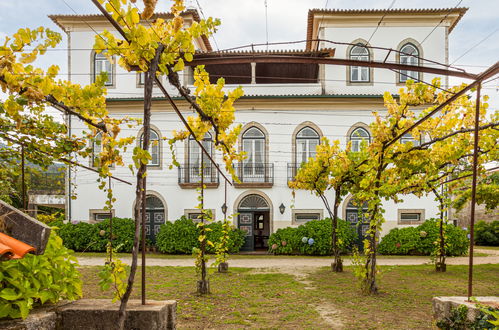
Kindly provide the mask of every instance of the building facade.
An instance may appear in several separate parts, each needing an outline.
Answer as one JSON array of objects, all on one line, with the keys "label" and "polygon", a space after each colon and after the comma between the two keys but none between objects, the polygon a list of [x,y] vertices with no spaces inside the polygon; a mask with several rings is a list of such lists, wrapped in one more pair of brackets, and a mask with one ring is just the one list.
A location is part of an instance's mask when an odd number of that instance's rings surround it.
[{"label": "building facade", "polygon": [[[398,72],[382,69],[315,64],[250,63],[206,66],[212,78],[225,77],[228,89],[241,85],[246,93],[236,104],[236,122],[243,125],[237,147],[247,152],[248,158],[235,166],[241,182],[226,186],[223,180],[210,164],[201,172],[200,167],[203,157],[199,148],[192,140],[174,145],[181,167],[170,169],[172,156],[167,142],[162,139],[172,137],[172,131],[182,129],[182,123],[155,86],[153,94],[151,140],[158,143],[151,148],[152,161],[148,168],[147,193],[148,233],[152,238],[162,222],[175,220],[183,216],[197,218],[197,189],[202,175],[207,188],[205,192],[205,208],[211,209],[217,221],[223,218],[222,208],[227,188],[227,214],[240,213],[233,223],[248,232],[249,249],[265,247],[267,237],[278,228],[297,226],[312,219],[321,219],[327,215],[320,199],[306,191],[297,191],[294,198],[288,184],[301,164],[313,155],[321,137],[337,140],[344,146],[351,140],[354,149],[362,139],[370,139],[369,124],[373,121],[372,111],[384,112],[382,95],[386,90],[396,95],[407,79],[432,80],[436,75],[405,71]],[[433,10],[310,10],[308,17],[307,42],[304,50],[248,51],[225,53],[225,56],[262,56],[272,54],[291,56],[332,57],[426,65],[422,58],[448,64],[448,39],[450,33],[467,9],[454,8]],[[71,81],[87,85],[102,71],[108,71],[108,108],[112,116],[142,117],[143,83],[141,74],[126,71],[91,51],[96,31],[113,28],[101,15],[53,15],[51,19],[66,32],[68,39],[68,62]],[[69,216],[72,220],[98,221],[109,216],[103,209],[106,196],[96,187],[97,174],[76,168],[71,174],[72,190],[78,198],[71,202]],[[437,215],[438,209],[432,195],[420,198],[408,194],[402,203],[385,202],[386,210],[382,236],[395,226],[415,225]],[[117,201],[112,212],[116,217],[132,217],[135,193],[133,187],[114,181],[113,188]],[[359,213],[351,203],[352,195],[343,200],[341,216],[355,224]],[[164,84],[185,116],[192,114],[187,104],[163,78]],[[207,38],[199,38],[196,42],[200,58],[213,50]],[[112,169],[113,175],[134,183],[134,177],[127,167]],[[212,136],[206,134],[203,142],[217,163],[222,164],[221,154],[212,150]],[[184,15],[186,24],[199,19],[196,10],[187,10]],[[185,86],[192,84],[192,69],[186,68],[182,75]],[[139,129],[123,128],[122,134],[136,136],[139,142],[142,134]],[[72,133],[80,135],[85,126],[73,119]],[[389,52],[366,47],[367,44],[403,52]],[[125,157],[125,163],[132,163],[130,151]]]}]

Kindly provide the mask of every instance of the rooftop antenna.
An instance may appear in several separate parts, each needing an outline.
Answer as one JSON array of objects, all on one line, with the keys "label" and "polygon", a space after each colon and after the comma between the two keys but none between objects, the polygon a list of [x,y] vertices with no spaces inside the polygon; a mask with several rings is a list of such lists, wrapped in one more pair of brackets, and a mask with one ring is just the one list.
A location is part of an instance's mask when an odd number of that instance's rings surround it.
[{"label": "rooftop antenna", "polygon": [[264,0],[265,11],[266,29],[266,49],[268,52],[269,48],[269,41],[268,24],[268,7],[267,0]]}]

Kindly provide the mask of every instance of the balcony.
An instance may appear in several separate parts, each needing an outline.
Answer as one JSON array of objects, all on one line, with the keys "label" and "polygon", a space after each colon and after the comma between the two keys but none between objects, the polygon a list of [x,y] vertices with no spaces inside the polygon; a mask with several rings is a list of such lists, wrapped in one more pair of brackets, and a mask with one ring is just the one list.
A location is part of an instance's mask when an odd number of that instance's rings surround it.
[{"label": "balcony", "polygon": [[28,188],[30,194],[58,195],[64,195],[65,189],[65,172],[33,172],[29,174],[29,181],[27,182]]},{"label": "balcony", "polygon": [[299,165],[295,163],[288,163],[287,166],[287,183],[295,181],[296,174],[298,173],[298,169],[299,170],[301,165]]},{"label": "balcony", "polygon": [[272,163],[268,164],[262,163],[257,164],[253,164],[247,163],[248,164],[239,163],[234,166],[235,171],[240,181],[241,182],[234,182],[235,187],[242,188],[268,188],[273,186],[274,180],[274,167]]},{"label": "balcony", "polygon": [[[198,164],[184,164],[186,165],[181,165],[178,169],[179,172],[178,179],[179,186],[184,189],[189,189],[196,188],[200,187],[201,183],[201,166]],[[215,166],[205,166],[203,170],[203,182],[206,188],[217,188],[219,185],[219,174]]]}]

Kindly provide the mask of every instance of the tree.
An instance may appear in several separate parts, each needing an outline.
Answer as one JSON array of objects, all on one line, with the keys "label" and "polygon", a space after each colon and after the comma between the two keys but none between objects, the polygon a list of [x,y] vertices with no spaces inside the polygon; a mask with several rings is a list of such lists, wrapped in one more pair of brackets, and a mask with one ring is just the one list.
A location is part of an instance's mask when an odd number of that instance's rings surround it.
[{"label": "tree", "polygon": [[[334,260],[331,265],[333,272],[342,272],[343,268],[338,241],[338,209],[343,198],[349,191],[354,181],[359,175],[357,170],[360,163],[365,159],[366,152],[351,152],[349,144],[346,151],[342,151],[339,146],[339,141],[335,141],[331,144],[327,138],[323,138],[321,142],[316,148],[316,154],[314,158],[310,158],[306,163],[302,164],[293,181],[289,184],[291,188],[311,191],[321,198],[332,220],[332,253]],[[330,190],[334,191],[334,199],[332,208],[326,196],[326,192]]]},{"label": "tree", "polygon": [[[151,93],[153,80],[162,86],[157,76],[166,75],[170,84],[174,86],[196,112],[196,116],[189,117],[187,121],[191,130],[175,132],[170,144],[183,140],[192,135],[199,140],[210,130],[214,132],[215,147],[222,151],[226,167],[234,176],[232,162],[243,157],[234,149],[241,126],[232,127],[234,120],[234,101],[242,95],[242,89],[238,88],[226,94],[223,90],[225,80],[219,79],[216,85],[210,83],[208,74],[201,65],[195,69],[195,96],[191,95],[189,90],[181,85],[178,72],[183,70],[186,64],[192,60],[195,53],[194,38],[214,33],[220,21],[209,18],[185,27],[181,13],[185,8],[182,0],[175,0],[171,8],[173,18],[168,21],[158,18],[152,23],[141,21],[137,8],[127,1],[108,0],[110,1],[99,0],[117,23],[121,38],[108,31],[98,34],[95,39],[94,49],[98,52],[103,52],[111,61],[117,56],[119,65],[129,71],[145,72],[144,105],[144,137],[142,146],[134,148],[133,157],[137,171],[136,200],[134,215],[136,223],[132,262],[127,288],[121,300],[119,324],[120,328],[124,327],[127,302],[131,292],[136,272],[140,225],[139,221],[145,207],[145,178],[147,174],[146,166],[151,157],[148,152]],[[143,18],[150,17],[150,5],[143,14]],[[166,90],[162,89],[163,93],[168,97]],[[156,1],[144,1],[149,4]]]},{"label": "tree", "polygon": [[[384,221],[382,200],[391,200],[400,203],[402,195],[410,193],[422,196],[433,188],[428,183],[440,178],[447,167],[454,168],[463,162],[469,165],[473,147],[471,143],[473,128],[474,117],[475,103],[465,95],[443,108],[439,116],[434,116],[411,130],[412,143],[394,139],[437,106],[464,86],[455,86],[448,91],[438,92],[439,80],[433,80],[433,86],[408,81],[405,89],[400,89],[398,101],[390,93],[385,93],[384,98],[387,111],[385,116],[374,113],[375,120],[370,126],[374,141],[364,149],[368,154],[367,161],[358,167],[362,176],[352,187],[354,195],[362,202],[367,202],[368,207],[367,216],[369,220],[369,228],[364,245],[366,260],[361,273],[364,291],[375,294],[378,290],[376,280],[377,269],[376,262],[376,248],[379,237],[379,232]],[[481,106],[481,120],[480,133],[484,138],[480,141],[480,162],[487,161],[497,148],[492,141],[497,139],[497,121],[485,120],[487,106],[484,102]],[[418,115],[412,110],[427,107]],[[428,137],[428,141],[420,142],[423,136]]]}]

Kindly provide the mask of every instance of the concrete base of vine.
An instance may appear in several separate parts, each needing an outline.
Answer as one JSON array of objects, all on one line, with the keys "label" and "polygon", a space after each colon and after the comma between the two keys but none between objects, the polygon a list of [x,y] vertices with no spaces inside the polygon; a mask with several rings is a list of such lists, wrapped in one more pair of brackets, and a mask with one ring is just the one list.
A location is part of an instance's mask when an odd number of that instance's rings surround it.
[{"label": "concrete base of vine", "polygon": [[210,289],[209,280],[198,280],[197,283],[197,293],[202,294],[208,294],[210,293]]},{"label": "concrete base of vine", "polygon": [[[107,299],[82,299],[71,304],[65,306],[57,311],[60,329],[115,329],[118,319],[119,301],[114,303]],[[128,303],[127,308],[127,315],[125,323],[125,329],[151,330],[176,329],[176,301],[156,301],[148,300],[146,305],[142,305],[140,300],[135,300],[131,299]]]},{"label": "concrete base of vine", "polygon": [[446,265],[447,264],[438,262],[435,264],[435,268],[436,272],[446,272]]},{"label": "concrete base of vine", "polygon": [[[482,296],[474,297],[472,302],[467,301],[467,297],[453,296],[455,297],[434,297],[432,300],[432,305],[433,317],[436,322],[451,319],[454,311],[461,306],[464,306],[467,320],[473,322],[480,316],[480,306],[497,308],[499,307],[499,297],[493,296]],[[481,305],[477,306],[477,304]]]},{"label": "concrete base of vine", "polygon": [[343,272],[343,264],[341,260],[337,262],[335,261],[334,260],[331,264],[331,270],[334,272]]},{"label": "concrete base of vine", "polygon": [[227,273],[229,268],[229,264],[227,262],[223,262],[218,265],[218,272],[221,273]]},{"label": "concrete base of vine", "polygon": [[[75,330],[98,329],[116,329],[118,317],[119,302],[114,303],[108,299],[83,299],[73,302],[62,302],[58,304],[35,308],[25,320],[18,319],[0,321],[0,329],[15,330],[55,330],[68,329]],[[127,316],[125,325],[125,329],[148,330],[163,330],[176,328],[176,301],[155,301],[149,300],[146,305],[142,305],[140,300],[129,300],[127,307]]]}]

